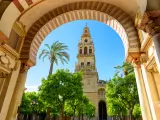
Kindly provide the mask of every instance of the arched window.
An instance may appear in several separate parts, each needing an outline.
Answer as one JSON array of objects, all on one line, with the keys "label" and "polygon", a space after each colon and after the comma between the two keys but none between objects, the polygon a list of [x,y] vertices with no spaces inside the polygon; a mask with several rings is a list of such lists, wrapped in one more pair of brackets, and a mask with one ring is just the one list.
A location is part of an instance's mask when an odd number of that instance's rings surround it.
[{"label": "arched window", "polygon": [[85,43],[86,42],[89,40],[85,39]]},{"label": "arched window", "polygon": [[90,64],[90,62],[87,62],[88,67]]},{"label": "arched window", "polygon": [[81,62],[81,66],[83,67],[84,66],[84,62]]},{"label": "arched window", "polygon": [[89,49],[89,53],[92,53],[92,49]]},{"label": "arched window", "polygon": [[80,49],[79,53],[82,54],[82,49]]},{"label": "arched window", "polygon": [[85,47],[84,50],[84,54],[87,54],[87,47]]}]

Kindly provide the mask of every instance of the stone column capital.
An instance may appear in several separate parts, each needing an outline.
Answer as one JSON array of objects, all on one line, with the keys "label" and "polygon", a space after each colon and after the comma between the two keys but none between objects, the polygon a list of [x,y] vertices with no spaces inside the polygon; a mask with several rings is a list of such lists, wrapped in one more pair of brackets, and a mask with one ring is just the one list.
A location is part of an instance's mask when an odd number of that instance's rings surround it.
[{"label": "stone column capital", "polygon": [[136,68],[141,68],[141,62],[139,60],[135,60],[135,58],[132,62],[133,67]]},{"label": "stone column capital", "polygon": [[21,64],[20,73],[25,73],[23,74],[27,73],[30,67],[27,63],[23,62]]},{"label": "stone column capital", "polygon": [[138,29],[140,29],[152,36],[157,35],[155,34],[160,33],[160,10],[155,10],[157,11],[146,11],[143,15],[141,22],[138,27]]},{"label": "stone column capital", "polygon": [[148,56],[147,55],[145,52],[141,52],[139,57],[133,59],[132,61],[132,65],[136,68],[140,68],[142,66],[140,65],[147,62],[147,60]]}]

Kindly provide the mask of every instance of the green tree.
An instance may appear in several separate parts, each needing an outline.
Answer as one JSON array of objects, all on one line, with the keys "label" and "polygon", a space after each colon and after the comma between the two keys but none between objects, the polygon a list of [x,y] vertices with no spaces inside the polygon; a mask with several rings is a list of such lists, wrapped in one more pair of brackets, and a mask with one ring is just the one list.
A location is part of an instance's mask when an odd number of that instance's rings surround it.
[{"label": "green tree", "polygon": [[64,45],[64,43],[61,43],[57,41],[55,42],[50,46],[47,44],[45,44],[46,48],[47,49],[43,49],[39,56],[39,58],[42,58],[43,60],[47,57],[48,58],[50,62],[50,66],[49,75],[51,75],[53,70],[53,67],[54,63],[58,64],[59,60],[60,60],[62,64],[67,63],[69,60],[69,56],[67,52],[65,51],[68,50],[68,46]]},{"label": "green tree", "polygon": [[85,107],[85,114],[89,119],[90,120],[90,118],[95,117],[95,112],[96,108],[90,101]]},{"label": "green tree", "polygon": [[80,95],[83,93],[82,84],[82,77],[81,73],[72,73],[68,70],[65,70],[61,69],[63,70],[57,70],[56,73],[50,76],[49,76],[47,80],[46,79],[42,79],[42,84],[39,88],[39,91],[42,99],[46,102],[47,102],[50,107],[51,107],[56,104],[57,106],[55,107],[59,108],[60,113],[62,118],[60,119],[63,120],[64,118],[64,107],[66,102],[72,99],[77,97],[77,94]]},{"label": "green tree", "polygon": [[141,111],[140,104],[136,104],[134,107],[133,112],[133,116],[136,120],[137,119],[141,116]]},{"label": "green tree", "polygon": [[65,106],[65,110],[67,114],[68,115],[73,117],[73,120],[74,120],[74,118],[76,115],[76,110],[79,104],[82,97],[82,95],[78,95],[77,93],[77,98],[74,98],[68,101],[67,102]]},{"label": "green tree", "polygon": [[70,100],[66,102],[65,107],[65,111],[66,115],[74,117],[71,119],[74,120],[75,116],[77,116],[82,117],[83,120],[83,114],[84,115],[85,115],[89,118],[94,117],[95,115],[95,109],[96,109],[94,105],[90,102],[89,103],[89,98],[88,100],[87,96],[83,95],[77,95],[76,99],[74,98],[75,99],[70,99]]},{"label": "green tree", "polygon": [[119,65],[113,68],[117,69],[116,70],[116,74],[117,74],[121,73],[120,74],[124,73],[122,74],[127,75],[134,72],[134,68],[133,67],[130,63],[126,62],[123,62],[123,64],[121,66]]},{"label": "green tree", "polygon": [[107,111],[109,116],[113,116],[117,117],[115,116],[120,116],[121,120],[123,120],[124,116],[127,115],[127,110],[121,101],[121,99],[119,98],[117,98],[116,89],[116,85],[114,80],[116,79],[114,79],[110,80],[107,84],[107,89],[106,87],[107,91],[106,97],[107,105],[107,109],[108,109]]},{"label": "green tree", "polygon": [[64,110],[65,112],[65,116],[68,116],[73,117],[73,120],[74,120],[74,111],[72,108],[72,106],[68,103],[71,103],[67,101],[65,104]]},{"label": "green tree", "polygon": [[78,104],[76,110],[76,116],[79,116],[79,120],[82,119],[83,120],[84,118],[83,117],[85,114],[86,110],[86,106],[89,102],[89,100],[87,96],[83,95],[82,98],[79,99]]},{"label": "green tree", "polygon": [[20,113],[24,115],[31,114],[40,114],[45,112],[45,106],[44,102],[40,99],[38,93],[34,92],[27,92],[25,93],[24,93],[22,97],[22,101],[20,107]]},{"label": "green tree", "polygon": [[[139,101],[137,88],[135,76],[133,72],[133,68],[130,64],[126,63],[124,64],[123,64],[120,70],[123,70],[125,75],[126,76],[121,76],[121,77],[116,73],[114,77],[107,83],[107,92],[106,96],[108,108],[108,113],[111,115],[117,116],[121,116],[121,119],[123,119],[123,116],[126,115],[126,111],[129,114],[130,120],[132,120],[133,116],[133,111],[135,107],[136,104],[139,104]],[[119,71],[119,68],[118,69]]]},{"label": "green tree", "polygon": [[32,113],[31,103],[31,99],[29,98],[27,94],[29,93],[24,93],[22,97],[22,99],[20,107],[20,112],[23,114],[28,114]]},{"label": "green tree", "polygon": [[109,116],[118,116],[122,119],[120,120],[124,120],[124,116],[127,115],[127,110],[120,101],[120,100],[113,98],[108,98],[107,101],[107,108],[108,108],[107,112]]}]

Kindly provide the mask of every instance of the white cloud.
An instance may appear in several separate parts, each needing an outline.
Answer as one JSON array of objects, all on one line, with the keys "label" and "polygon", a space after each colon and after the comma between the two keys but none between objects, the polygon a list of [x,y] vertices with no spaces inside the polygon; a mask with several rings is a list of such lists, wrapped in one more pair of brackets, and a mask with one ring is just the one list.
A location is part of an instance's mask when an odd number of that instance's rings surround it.
[{"label": "white cloud", "polygon": [[38,90],[39,85],[34,85],[32,86],[25,86],[26,90],[25,92],[33,92],[33,91],[37,92]]}]

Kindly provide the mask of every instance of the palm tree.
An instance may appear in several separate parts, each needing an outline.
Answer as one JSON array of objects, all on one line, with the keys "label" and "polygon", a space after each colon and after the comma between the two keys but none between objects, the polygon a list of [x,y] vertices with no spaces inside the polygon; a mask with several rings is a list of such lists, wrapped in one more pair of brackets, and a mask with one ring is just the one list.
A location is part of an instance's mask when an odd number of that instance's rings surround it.
[{"label": "palm tree", "polygon": [[133,67],[130,63],[126,62],[123,62],[122,66],[119,66],[113,67],[117,69],[116,74],[120,73],[124,72],[123,73],[125,76],[129,74],[134,72],[134,68]]},{"label": "palm tree", "polygon": [[47,44],[44,45],[48,48],[47,49],[43,49],[39,56],[39,58],[40,60],[42,56],[43,58],[42,57],[43,61],[47,56],[50,61],[50,66],[49,75],[51,75],[53,70],[53,67],[54,63],[58,64],[58,60],[60,60],[62,64],[67,63],[69,60],[69,56],[67,52],[65,51],[68,50],[68,46],[64,45],[64,43],[61,43],[57,41],[55,42],[51,45],[51,47]]},{"label": "palm tree", "polygon": [[[61,43],[57,41],[55,42],[51,45],[51,47],[47,44],[44,45],[48,48],[47,49],[43,49],[39,56],[39,58],[40,60],[42,56],[43,62],[44,60],[47,56],[50,61],[50,64],[49,75],[51,75],[53,71],[53,67],[54,63],[58,64],[59,61],[57,60],[60,60],[62,64],[67,63],[69,60],[69,56],[67,52],[65,51],[68,50],[68,46],[64,45],[64,43]],[[50,115],[51,109],[50,106],[47,110],[47,114],[45,120],[50,120]]]}]

